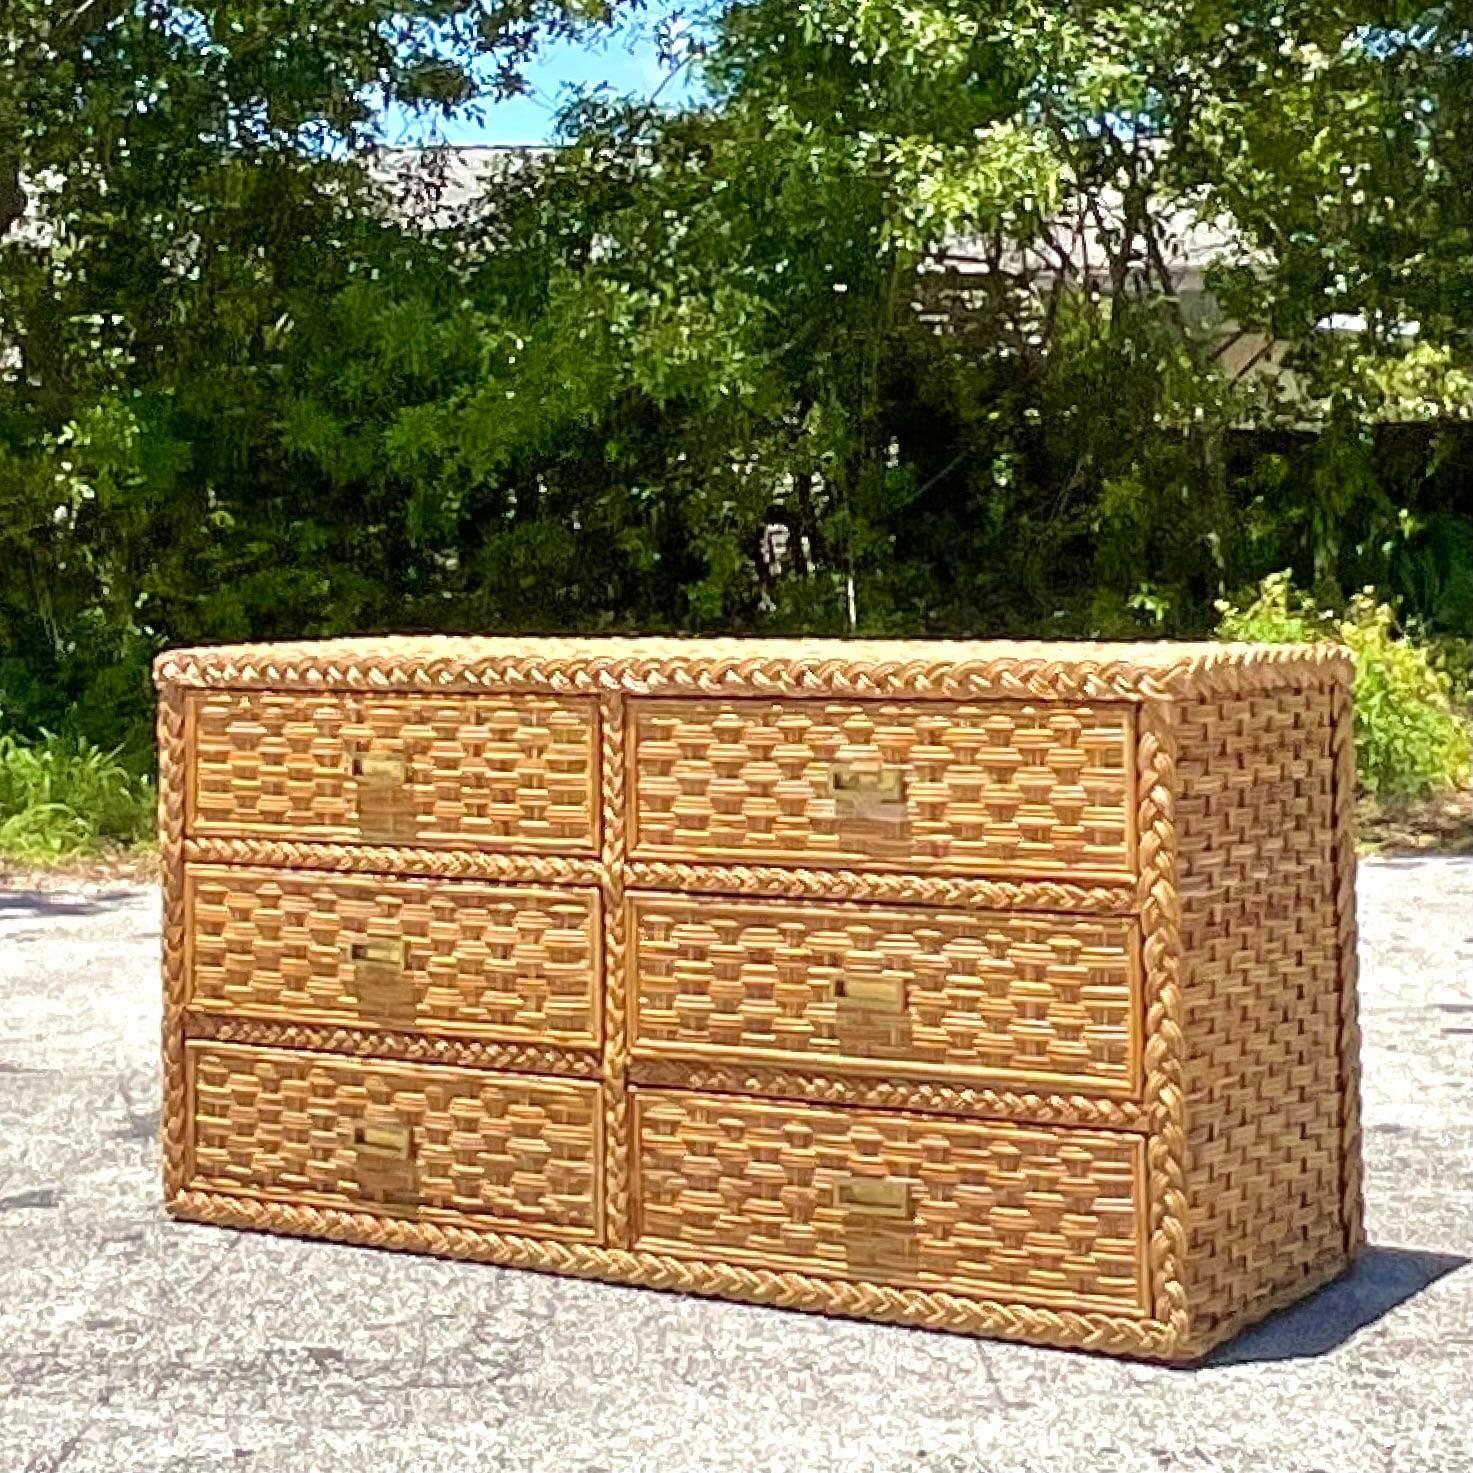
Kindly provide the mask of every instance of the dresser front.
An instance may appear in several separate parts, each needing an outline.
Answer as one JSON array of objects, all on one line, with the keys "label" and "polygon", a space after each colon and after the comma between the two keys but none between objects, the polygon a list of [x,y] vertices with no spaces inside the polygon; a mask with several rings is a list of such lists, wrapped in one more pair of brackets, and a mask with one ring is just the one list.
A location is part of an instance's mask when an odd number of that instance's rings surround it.
[{"label": "dresser front", "polygon": [[[1164,678],[1098,659],[954,662],[885,645],[856,666],[826,657],[735,659],[730,646],[565,648],[554,642],[415,641],[386,654],[363,642],[187,660],[161,679],[161,796],[166,882],[165,1166],[171,1208],[181,1215],[1040,1342],[1173,1357],[1193,1344],[1182,1298],[1188,1203],[1184,902],[1211,948],[1212,888],[1224,874],[1270,875],[1278,850],[1182,842],[1175,832],[1178,743],[1210,734],[1152,693]],[[1256,696],[1266,755],[1239,773],[1240,731],[1198,780],[1209,822],[1219,794],[1275,793],[1313,828],[1295,847],[1304,907],[1325,896],[1313,957],[1318,1059],[1346,1005],[1336,915],[1332,732],[1349,709],[1308,679],[1298,706]],[[1342,1219],[1322,1218],[1295,1271],[1320,1273]],[[1316,1182],[1347,1170],[1317,1137]],[[1322,1125],[1337,1105],[1318,1097],[1293,1117]],[[1232,1225],[1217,1217],[1208,1236],[1229,1255]],[[1177,852],[1202,856],[1184,888]],[[1207,1116],[1236,1084],[1197,1097]]]}]

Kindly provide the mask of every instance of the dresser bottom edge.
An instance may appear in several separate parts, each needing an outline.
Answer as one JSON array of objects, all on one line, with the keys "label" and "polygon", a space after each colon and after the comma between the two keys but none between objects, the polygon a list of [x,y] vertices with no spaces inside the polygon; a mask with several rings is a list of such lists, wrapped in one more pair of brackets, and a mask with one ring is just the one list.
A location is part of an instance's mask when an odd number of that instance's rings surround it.
[{"label": "dresser bottom edge", "polygon": [[306,1206],[247,1196],[185,1189],[167,1200],[168,1213],[181,1221],[440,1257],[826,1315],[1151,1360],[1182,1361],[1199,1357],[1200,1349],[1179,1345],[1170,1325],[1150,1317],[1091,1310],[1061,1310],[853,1280],[840,1280],[641,1250],[625,1250],[466,1227],[434,1224],[398,1216]]}]

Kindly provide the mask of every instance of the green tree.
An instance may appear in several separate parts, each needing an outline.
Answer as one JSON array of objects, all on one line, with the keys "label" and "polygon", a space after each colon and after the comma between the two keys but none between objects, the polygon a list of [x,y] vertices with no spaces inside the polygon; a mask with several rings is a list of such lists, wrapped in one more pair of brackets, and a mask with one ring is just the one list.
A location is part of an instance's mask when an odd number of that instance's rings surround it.
[{"label": "green tree", "polygon": [[[1420,376],[1438,415],[1464,414],[1470,349],[1455,296],[1473,276],[1466,225],[1447,182],[1469,180],[1462,95],[1473,56],[1452,10],[1309,4],[978,5],[969,0],[816,0],[800,9],[763,2],[720,9],[702,65],[708,106],[672,120],[639,106],[588,105],[567,118],[568,151],[526,181],[550,203],[543,213],[500,195],[485,202],[495,238],[543,263],[534,315],[515,328],[538,349],[496,367],[493,394],[456,402],[474,444],[495,420],[504,452],[521,425],[557,424],[562,465],[532,457],[559,524],[600,525],[664,568],[684,596],[661,613],[693,625],[977,630],[1204,628],[1218,595],[1287,558],[1326,594],[1390,567],[1425,532],[1412,493],[1389,496],[1371,452],[1372,427],[1394,402],[1393,381]],[[944,245],[962,235],[988,268],[947,330],[920,312]],[[1255,329],[1286,345],[1294,380],[1236,382],[1222,365],[1224,338]],[[1319,433],[1275,483],[1272,462],[1231,463],[1234,431],[1308,423]],[[1223,261],[1193,300],[1173,251],[1184,220],[1211,223]],[[587,474],[589,441],[632,460]],[[1322,327],[1359,317],[1364,331],[1333,334]],[[520,538],[539,506],[517,501]],[[784,556],[762,558],[777,528]]]},{"label": "green tree", "polygon": [[[66,725],[104,741],[126,729],[146,740],[146,656],[163,638],[319,630],[392,617],[395,546],[375,535],[373,497],[348,479],[346,461],[309,477],[283,441],[294,407],[290,367],[335,302],[386,274],[446,298],[453,276],[403,229],[387,224],[384,189],[367,165],[389,110],[424,123],[484,106],[520,86],[518,68],[536,43],[606,20],[606,7],[572,0],[323,0],[309,6],[259,0],[194,8],[148,0],[8,0],[0,32],[0,621],[0,721]],[[413,286],[399,304],[413,313]]]},{"label": "green tree", "polygon": [[[345,630],[602,628],[1096,634],[1209,630],[1216,600],[1284,566],[1324,604],[1374,582],[1435,631],[1473,627],[1473,526],[1466,499],[1473,358],[1469,21],[1453,5],[1235,1],[761,0],[708,4],[672,62],[698,82],[690,105],[590,91],[564,113],[561,148],[491,175],[468,210],[438,211],[434,156],[387,179],[372,156],[387,105],[431,119],[494,103],[538,40],[611,20],[602,6],[553,3],[243,4],[207,8],[26,0],[0,54],[0,186],[31,193],[41,231],[12,218],[0,270],[0,720],[145,741],[145,657],[163,640],[326,634]],[[1276,343],[1294,377],[1233,377],[1224,345],[1253,331]],[[1215,232],[1218,262],[1200,283],[1174,254],[1186,220]],[[962,241],[977,269],[963,279],[938,269]]]}]

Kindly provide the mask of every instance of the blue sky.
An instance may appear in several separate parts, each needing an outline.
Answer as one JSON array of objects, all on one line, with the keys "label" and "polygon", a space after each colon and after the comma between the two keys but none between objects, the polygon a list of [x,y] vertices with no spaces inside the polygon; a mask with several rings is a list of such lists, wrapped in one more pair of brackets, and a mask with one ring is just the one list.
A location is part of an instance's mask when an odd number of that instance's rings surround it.
[{"label": "blue sky", "polygon": [[[485,107],[482,120],[456,119],[439,125],[444,141],[456,144],[524,144],[548,142],[557,108],[566,100],[569,87],[605,84],[614,90],[647,97],[657,89],[665,76],[650,29],[652,21],[676,8],[670,0],[656,0],[645,9],[642,24],[593,45],[561,43],[548,47],[524,73],[530,91],[525,95]],[[390,119],[391,142],[406,143],[423,141],[423,126],[411,123],[403,128],[403,137],[393,137],[400,127]],[[678,102],[689,93],[678,77],[661,93],[661,104]]]}]

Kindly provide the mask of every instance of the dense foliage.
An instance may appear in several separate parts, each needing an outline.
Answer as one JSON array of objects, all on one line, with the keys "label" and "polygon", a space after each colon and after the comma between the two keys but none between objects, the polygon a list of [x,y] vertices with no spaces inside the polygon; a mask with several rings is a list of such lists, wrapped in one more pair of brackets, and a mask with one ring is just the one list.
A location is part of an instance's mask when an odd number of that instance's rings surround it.
[{"label": "dense foliage", "polygon": [[1395,612],[1367,590],[1355,595],[1340,618],[1296,595],[1284,574],[1265,579],[1255,598],[1244,607],[1221,604],[1220,632],[1229,639],[1297,643],[1333,639],[1347,646],[1354,659],[1355,744],[1359,782],[1364,792],[1380,800],[1420,799],[1468,783],[1473,774],[1473,741],[1466,708],[1460,708],[1449,673],[1438,668],[1428,648],[1398,631]]},{"label": "dense foliage", "polygon": [[[1283,567],[1326,607],[1370,584],[1433,635],[1473,633],[1473,34],[1459,5],[1328,0],[760,0],[710,5],[696,28],[671,29],[671,64],[701,84],[686,107],[592,93],[568,107],[560,151],[498,171],[468,209],[441,210],[434,158],[388,171],[374,152],[386,110],[423,119],[495,104],[532,44],[644,9],[578,0],[247,0],[189,8],[154,0],[9,0],[0,50],[0,726],[147,750],[147,657],[163,643],[398,628],[1176,634],[1211,630],[1218,602]],[[1204,284],[1172,253],[1185,219],[1209,222],[1220,245]],[[1234,375],[1225,346],[1256,332],[1290,372]],[[963,240],[981,268],[961,283],[936,269],[948,242]]]}]

